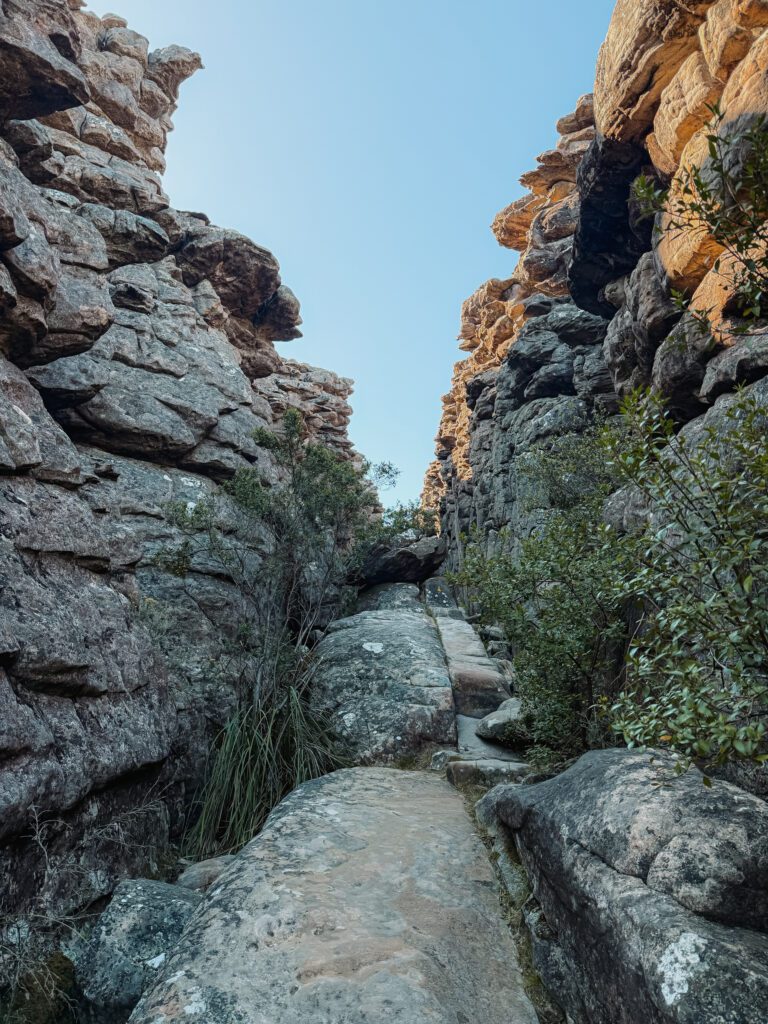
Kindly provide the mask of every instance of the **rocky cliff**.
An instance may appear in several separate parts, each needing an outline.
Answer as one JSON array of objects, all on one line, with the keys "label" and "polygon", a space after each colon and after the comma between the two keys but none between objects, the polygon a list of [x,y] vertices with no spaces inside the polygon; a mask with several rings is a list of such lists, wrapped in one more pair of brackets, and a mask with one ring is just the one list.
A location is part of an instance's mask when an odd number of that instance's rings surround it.
[{"label": "rocky cliff", "polygon": [[725,112],[724,129],[738,141],[767,110],[768,4],[761,0],[640,0],[619,0],[599,55],[593,96],[580,97],[574,112],[558,121],[559,140],[520,181],[530,193],[501,211],[492,226],[499,243],[522,253],[509,279],[487,281],[464,304],[459,338],[471,355],[456,366],[437,436],[436,460],[427,473],[423,500],[440,508],[452,565],[460,558],[460,535],[477,526],[494,543],[500,529],[510,527],[513,537],[525,536],[536,522],[536,513],[521,507],[516,461],[532,446],[558,434],[582,430],[596,411],[611,411],[619,397],[639,385],[653,383],[683,421],[703,417],[720,396],[762,378],[768,369],[764,336],[727,334],[712,347],[670,298],[676,288],[692,295],[691,308],[723,316],[729,297],[722,278],[711,268],[720,248],[705,231],[673,232],[639,219],[630,199],[630,184],[642,171],[667,184],[681,168],[697,166],[707,154],[706,126],[716,103]]},{"label": "rocky cliff", "polygon": [[[108,894],[122,875],[154,871],[202,772],[209,740],[232,706],[236,676],[229,641],[245,600],[221,566],[198,556],[184,580],[162,571],[154,556],[175,539],[165,511],[170,501],[192,508],[241,467],[255,467],[267,484],[278,482],[272,456],[253,441],[254,428],[274,425],[289,406],[301,409],[312,435],[354,458],[346,433],[350,380],[279,357],[272,342],[299,337],[299,305],[271,253],[234,230],[215,227],[205,216],[172,210],[161,184],[165,144],[181,83],[202,65],[198,55],[176,45],[150,52],[146,40],[117,16],[96,17],[78,0],[4,0],[0,5],[0,392],[0,861],[4,878],[0,914],[41,913],[58,920]],[[257,573],[263,537],[242,536],[242,555]],[[239,525],[234,515],[228,527],[236,544]]]},{"label": "rocky cliff", "polygon": [[[437,458],[426,474],[423,501],[439,508],[451,567],[461,565],[465,536],[474,530],[487,551],[514,546],[541,522],[524,461],[532,449],[565,434],[579,433],[638,386],[652,385],[690,438],[722,433],[732,395],[743,384],[763,408],[768,394],[768,353],[764,323],[738,331],[725,250],[704,228],[677,229],[669,212],[642,219],[631,185],[641,173],[680,196],[688,169],[708,165],[712,130],[729,139],[729,171],[738,179],[750,159],[750,133],[768,114],[768,2],[763,0],[618,0],[598,60],[593,94],[579,98],[575,111],[558,122],[559,140],[520,181],[529,192],[499,213],[492,227],[500,243],[522,254],[507,280],[490,280],[463,304],[459,347],[472,353],[456,367],[437,436]],[[693,770],[657,802],[647,757],[627,750],[593,752],[549,783],[498,788],[480,805],[482,821],[500,840],[497,851],[512,898],[529,884],[533,895],[524,908],[537,969],[569,1020],[602,1024],[643,1020],[756,1022],[765,1018],[768,995],[765,909],[757,907],[749,879],[762,862],[766,784],[764,768],[751,775],[731,767],[729,778],[754,792],[720,781],[710,797]],[[620,491],[610,507],[616,525],[629,522],[631,501]],[[735,898],[717,887],[726,877],[746,886]],[[713,331],[701,331],[696,317],[705,314]],[[666,832],[667,798],[676,806]],[[674,292],[691,297],[685,313]],[[714,108],[722,112],[722,122],[711,129]],[[727,866],[743,850],[745,864]],[[747,822],[747,805],[758,817]]]}]

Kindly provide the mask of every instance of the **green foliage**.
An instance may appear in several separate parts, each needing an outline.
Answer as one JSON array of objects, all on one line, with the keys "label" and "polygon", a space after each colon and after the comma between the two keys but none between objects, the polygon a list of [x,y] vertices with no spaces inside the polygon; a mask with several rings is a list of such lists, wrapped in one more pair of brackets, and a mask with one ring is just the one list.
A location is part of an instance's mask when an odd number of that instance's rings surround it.
[{"label": "green foliage", "polygon": [[[737,758],[759,763],[767,760],[768,682],[768,451],[765,442],[768,414],[756,399],[743,392],[721,407],[719,424],[680,433],[655,394],[637,393],[624,402],[622,430],[608,426],[528,456],[530,478],[554,483],[546,492],[554,505],[543,524],[515,553],[487,557],[477,539],[469,547],[466,564],[457,581],[474,589],[486,620],[502,624],[513,647],[526,728],[539,767],[606,741],[607,725],[630,746],[666,747],[677,753],[681,770],[693,761],[710,769]],[[634,530],[623,533],[602,522],[605,498],[619,485],[632,489],[634,505],[645,510]]]},{"label": "green foliage", "polygon": [[583,435],[567,435],[549,448],[537,448],[520,461],[519,469],[541,502],[549,505],[542,526],[523,542],[518,552],[486,556],[479,537],[471,538],[462,570],[453,580],[476,595],[485,621],[501,624],[514,651],[518,693],[522,699],[525,733],[539,768],[560,760],[602,741],[607,728],[599,712],[600,702],[617,695],[627,630],[623,599],[614,583],[630,570],[629,544],[606,545],[598,528],[603,502],[616,483],[611,467],[607,465],[600,431],[593,429]]},{"label": "green foliage", "polygon": [[385,510],[374,526],[372,531],[366,540],[374,540],[379,543],[390,541],[403,535],[409,535],[415,540],[437,535],[439,520],[437,510],[423,507],[417,500],[407,503],[399,503]]},{"label": "green foliage", "polygon": [[311,680],[312,665],[299,660],[291,680],[284,673],[270,700],[244,703],[228,721],[220,736],[203,797],[200,815],[187,837],[187,849],[198,859],[238,849],[260,830],[271,810],[298,785],[348,764],[325,713],[310,706],[308,690]]},{"label": "green foliage", "polygon": [[742,393],[726,408],[720,427],[709,426],[697,436],[678,433],[657,397],[648,394],[631,396],[624,408],[629,430],[622,450],[613,449],[615,464],[644,497],[653,514],[642,536],[637,567],[624,583],[624,594],[644,604],[645,614],[628,651],[628,685],[612,709],[615,727],[629,745],[667,746],[681,754],[684,764],[694,759],[706,766],[718,766],[731,759],[766,760],[765,738],[768,703],[768,451],[765,440],[768,417],[756,400]]},{"label": "green foliage", "polygon": [[[750,321],[765,317],[768,307],[768,128],[765,117],[753,117],[746,126],[741,118],[727,126],[724,113],[716,106],[711,106],[712,117],[706,135],[709,156],[703,165],[683,167],[671,189],[660,188],[654,179],[643,175],[634,181],[633,192],[641,210],[648,216],[664,211],[667,216],[664,232],[672,235],[706,232],[722,250],[723,257],[714,260],[713,269],[729,278],[736,297],[727,312],[741,316],[744,322],[738,330],[748,331]],[[694,313],[703,329],[709,330],[710,310]],[[687,306],[687,298],[678,292],[674,297],[682,309]]]},{"label": "green foliage", "polygon": [[167,515],[183,536],[181,542],[158,556],[160,566],[183,577],[199,563],[219,565],[221,573],[233,581],[243,597],[243,618],[232,631],[235,651],[231,662],[240,672],[238,706],[216,741],[206,784],[200,797],[200,815],[187,837],[187,851],[198,858],[237,848],[254,836],[272,807],[298,784],[339,767],[346,760],[323,712],[312,704],[310,697],[314,663],[310,647],[341,605],[363,538],[369,533],[379,507],[375,482],[392,480],[395,471],[388,463],[378,467],[360,466],[307,439],[303,420],[296,410],[287,411],[279,432],[256,430],[254,439],[271,454],[281,481],[273,487],[256,468],[241,471],[215,496],[188,506],[180,502],[169,507]]}]

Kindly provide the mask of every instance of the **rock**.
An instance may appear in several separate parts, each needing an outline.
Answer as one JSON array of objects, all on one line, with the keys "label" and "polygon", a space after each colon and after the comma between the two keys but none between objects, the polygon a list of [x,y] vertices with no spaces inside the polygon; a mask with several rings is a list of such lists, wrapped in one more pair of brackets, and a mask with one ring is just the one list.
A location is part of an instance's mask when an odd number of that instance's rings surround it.
[{"label": "rock", "polygon": [[201,900],[199,895],[186,889],[160,882],[144,880],[130,880],[119,883],[106,911],[100,916],[87,945],[75,958],[77,980],[88,1008],[88,1019],[95,1024],[116,1024],[127,1020],[145,988],[150,984],[180,939],[184,928]]},{"label": "rock", "polygon": [[478,722],[475,729],[477,737],[519,750],[521,742],[521,729],[522,725],[521,700],[513,697],[505,701],[493,712]]},{"label": "rock", "polygon": [[620,141],[598,134],[580,165],[578,179],[580,209],[578,225],[574,234],[572,259],[568,271],[568,290],[575,303],[590,312],[603,316],[613,315],[610,305],[600,296],[607,284],[633,269],[639,258],[651,246],[651,225],[649,221],[633,224],[629,202],[631,182],[637,177],[645,160],[644,149],[632,141]]},{"label": "rock", "polygon": [[[480,1021],[490,1024],[535,1024],[536,1016],[524,992],[514,944],[499,915],[492,871],[459,799],[443,781],[425,774],[378,769],[351,769],[301,786],[272,814],[263,833],[238,856],[236,865],[206,896],[159,979],[134,1012],[132,1024],[165,1024],[203,1020],[231,1024],[238,1020],[280,1020],[284,1024],[341,1021]],[[424,822],[430,822],[429,842],[424,843]]]},{"label": "rock", "polygon": [[235,860],[234,855],[223,855],[192,864],[184,870],[176,882],[176,886],[198,893],[202,893],[208,890],[221,876]]},{"label": "rock", "polygon": [[313,702],[328,711],[336,728],[359,763],[389,762],[418,754],[430,744],[442,745],[455,742],[454,700],[442,646],[436,628],[423,610],[388,609],[363,612],[332,624],[326,637],[316,648],[317,668],[313,689]]},{"label": "rock", "polygon": [[65,4],[48,3],[41,9],[29,0],[18,0],[3,11],[0,23],[0,120],[4,121],[11,117],[29,118],[43,116],[54,111],[86,103],[89,99],[89,89],[77,62],[80,52],[80,44],[72,13]]},{"label": "rock", "polygon": [[614,8],[606,39],[598,56],[594,96],[595,123],[599,132],[608,138],[623,142],[634,142],[642,139],[652,121],[660,96],[688,55],[696,49],[699,41],[698,32],[712,0],[697,0],[682,6],[674,0],[618,0]]},{"label": "rock", "polygon": [[479,758],[475,760],[460,759],[449,761],[446,767],[446,778],[456,789],[469,786],[489,789],[502,784],[520,784],[530,773],[530,768],[527,763],[519,761],[509,761],[497,758]]},{"label": "rock", "polygon": [[448,585],[443,577],[433,577],[424,581],[422,585],[422,594],[424,602],[432,615],[445,614],[452,614],[461,615],[452,593],[452,588]]},{"label": "rock", "polygon": [[359,595],[357,604],[356,611],[396,610],[403,609],[417,612],[421,610],[419,599],[419,588],[413,583],[387,583],[377,585],[365,590]]},{"label": "rock", "polygon": [[722,781],[707,789],[695,768],[678,778],[668,757],[623,750],[602,750],[584,755],[573,767],[550,781],[528,786],[503,786],[492,791],[477,805],[480,822],[515,841],[542,913],[533,934],[534,960],[551,992],[574,1020],[634,1024],[637,1020],[690,1023],[718,1019],[758,1024],[768,1011],[768,915],[765,903],[768,832],[768,810],[764,801]]},{"label": "rock", "polygon": [[453,688],[456,712],[474,718],[481,718],[499,706],[509,695],[507,682],[487,655],[484,646],[472,627],[462,619],[440,616],[436,622],[448,662],[448,670]]},{"label": "rock", "polygon": [[381,544],[374,548],[362,566],[361,575],[367,586],[388,582],[421,582],[434,575],[444,560],[445,554],[445,543],[440,537],[427,537],[414,541],[404,537],[391,543]]},{"label": "rock", "polygon": [[[243,667],[230,657],[235,633],[256,607],[203,542],[184,579],[162,570],[157,558],[184,540],[168,519],[169,502],[191,509],[211,501],[216,482],[250,468],[270,487],[281,482],[273,457],[253,440],[254,429],[275,427],[288,407],[302,411],[310,438],[329,443],[343,458],[358,459],[346,432],[352,382],[323,370],[280,359],[272,341],[298,336],[299,301],[279,279],[276,257],[241,235],[169,208],[160,177],[180,83],[200,66],[200,57],[179,46],[151,52],[145,39],[114,14],[101,19],[77,0],[5,0],[0,6],[0,580],[0,748],[0,870],[4,879],[0,899],[9,929],[14,915],[67,920],[107,897],[121,878],[157,872],[159,855],[185,824],[212,743],[232,710]],[[256,580],[270,540],[267,530],[247,529],[224,495],[217,506],[236,560]],[[250,374],[268,373],[255,389]]]}]

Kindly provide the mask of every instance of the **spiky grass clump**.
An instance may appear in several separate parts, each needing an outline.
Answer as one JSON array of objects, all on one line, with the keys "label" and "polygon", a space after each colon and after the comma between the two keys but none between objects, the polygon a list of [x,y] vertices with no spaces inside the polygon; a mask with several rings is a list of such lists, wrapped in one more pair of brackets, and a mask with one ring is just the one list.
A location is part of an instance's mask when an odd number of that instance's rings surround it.
[{"label": "spiky grass clump", "polygon": [[258,833],[272,809],[297,786],[347,765],[348,761],[325,713],[309,705],[306,682],[275,689],[269,699],[258,704],[249,703],[236,712],[222,731],[214,753],[209,778],[202,792],[199,818],[187,838],[187,854],[197,859],[236,851]]}]

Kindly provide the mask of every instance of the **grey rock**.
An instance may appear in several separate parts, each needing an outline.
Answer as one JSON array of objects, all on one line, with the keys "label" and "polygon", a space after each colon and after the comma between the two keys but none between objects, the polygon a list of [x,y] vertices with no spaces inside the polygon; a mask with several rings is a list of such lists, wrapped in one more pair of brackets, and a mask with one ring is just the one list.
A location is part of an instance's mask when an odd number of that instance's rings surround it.
[{"label": "grey rock", "polygon": [[521,723],[521,700],[514,697],[505,701],[493,712],[481,720],[476,725],[476,734],[483,739],[514,748],[519,747],[520,740],[517,730]]},{"label": "grey rock", "polygon": [[388,583],[374,586],[359,594],[356,611],[392,610],[403,609],[417,612],[421,610],[418,585],[409,583]]},{"label": "grey rock", "polygon": [[446,766],[446,777],[451,784],[458,788],[469,786],[489,789],[501,784],[520,784],[530,773],[530,765],[521,761],[513,761],[497,758],[480,758],[472,760],[462,758],[450,760]]},{"label": "grey rock", "polygon": [[[516,844],[542,912],[533,936],[535,961],[555,997],[578,1024],[634,1024],[637,1020],[682,1024],[721,1019],[756,1024],[768,1013],[768,915],[765,904],[768,831],[768,809],[764,801],[722,781],[705,788],[695,768],[678,778],[669,757],[622,750],[590,752],[559,777],[532,786],[498,786],[477,805],[481,822],[497,830],[501,827]],[[563,982],[562,964],[569,964],[568,983]]]},{"label": "grey rock", "polygon": [[235,855],[223,855],[192,864],[185,869],[177,880],[175,885],[198,893],[205,892],[215,882],[219,879],[224,872],[235,860]]},{"label": "grey rock", "polygon": [[444,616],[438,616],[436,622],[445,653],[457,712],[473,718],[482,718],[510,696],[507,681],[488,656],[482,643],[474,630],[465,620]]},{"label": "grey rock", "polygon": [[[524,992],[514,944],[499,915],[492,870],[459,798],[445,782],[427,774],[379,769],[351,769],[299,787],[271,816],[262,834],[244,849],[222,880],[207,893],[158,980],[133,1013],[132,1024],[167,1024],[205,1021],[215,1024],[280,1020],[284,1024],[354,1021],[433,1022],[482,1021],[486,1024],[535,1024],[536,1016]],[[429,841],[424,842],[424,822],[430,822]]]},{"label": "grey rock", "polygon": [[360,763],[387,762],[418,753],[429,744],[445,745],[455,743],[454,700],[442,646],[435,626],[423,610],[389,609],[363,612],[332,624],[326,637],[316,648],[318,663],[313,689],[313,701],[328,710],[339,733]]},{"label": "grey rock", "polygon": [[445,543],[440,537],[429,537],[414,541],[405,537],[393,543],[379,545],[372,551],[362,567],[361,575],[367,586],[389,582],[405,582],[418,583],[433,576],[444,560],[445,554]]},{"label": "grey rock", "polygon": [[451,589],[443,577],[433,577],[424,581],[421,588],[422,597],[425,605],[433,615],[449,612],[459,611]]},{"label": "grey rock", "polygon": [[151,983],[180,939],[184,928],[200,901],[199,893],[161,882],[145,880],[130,880],[119,883],[106,911],[100,916],[87,945],[75,956],[76,976],[87,1007],[88,1019],[91,1024],[116,1024],[127,1020],[145,988]]}]

